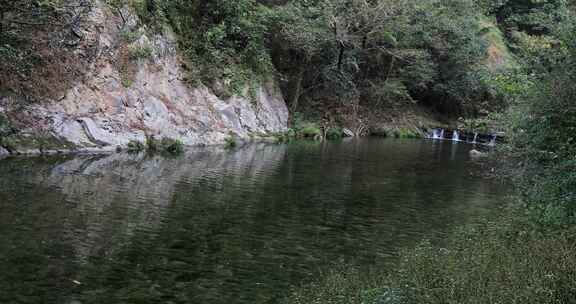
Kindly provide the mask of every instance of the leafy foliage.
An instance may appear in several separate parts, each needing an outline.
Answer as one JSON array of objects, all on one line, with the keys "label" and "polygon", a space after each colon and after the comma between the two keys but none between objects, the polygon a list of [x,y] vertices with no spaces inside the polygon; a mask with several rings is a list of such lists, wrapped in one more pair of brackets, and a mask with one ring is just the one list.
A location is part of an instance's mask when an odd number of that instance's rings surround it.
[{"label": "leafy foliage", "polygon": [[285,77],[284,91],[295,111],[301,101],[328,100],[349,104],[363,103],[377,107],[390,106],[418,101],[434,106],[446,112],[477,112],[476,105],[490,98],[485,84],[481,80],[484,71],[477,65],[486,58],[487,44],[479,29],[480,15],[473,2],[464,0],[446,1],[429,1],[393,0],[371,1],[324,0],[320,1],[292,1],[278,9],[273,27],[272,48],[275,66]]},{"label": "leafy foliage", "polygon": [[529,65],[526,72],[531,73],[519,82],[509,83],[508,88],[522,93],[510,95],[516,97],[510,100],[512,105],[505,118],[507,130],[511,143],[507,150],[518,165],[514,171],[516,178],[525,202],[537,221],[547,225],[560,226],[576,222],[576,177],[572,174],[574,167],[574,155],[576,155],[574,131],[576,130],[576,108],[573,101],[576,96],[576,89],[573,84],[576,70],[576,50],[575,37],[576,22],[573,18],[567,21],[548,28],[550,35],[543,36],[526,34],[525,38],[536,43],[536,49],[545,49],[544,53],[534,51],[531,44],[523,48],[522,59]]},{"label": "leafy foliage", "polygon": [[[148,152],[153,153],[165,153],[173,155],[178,155],[184,152],[184,144],[180,141],[172,138],[164,137],[160,140],[156,139],[153,135],[146,138],[146,147]],[[145,144],[137,143],[133,143],[132,147],[138,148],[142,148]]]},{"label": "leafy foliage", "polygon": [[248,69],[259,75],[268,74],[271,70],[271,59],[265,43],[267,8],[252,0],[227,1],[223,0],[197,1],[174,0],[161,3],[165,15],[170,25],[179,34],[181,47],[199,70],[197,78],[206,82],[210,82],[216,79],[223,79],[228,82],[234,82],[235,71],[244,71]]}]

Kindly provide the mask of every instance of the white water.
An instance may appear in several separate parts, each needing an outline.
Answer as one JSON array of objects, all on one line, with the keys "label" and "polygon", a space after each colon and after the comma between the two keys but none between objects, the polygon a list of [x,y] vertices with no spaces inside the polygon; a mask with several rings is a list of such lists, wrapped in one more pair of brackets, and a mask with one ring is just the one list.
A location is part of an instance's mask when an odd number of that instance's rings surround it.
[{"label": "white water", "polygon": [[495,135],[493,135],[491,140],[489,144],[487,145],[491,146],[495,146],[496,144],[496,140],[497,136]]},{"label": "white water", "polygon": [[[462,141],[460,137],[461,137],[461,134],[456,130],[453,131],[452,136],[451,138],[445,138],[445,130],[440,128],[438,129],[433,129],[431,133],[427,137],[431,139],[441,140],[445,139],[455,141],[453,142],[458,142]],[[473,137],[472,141],[470,141],[468,135],[465,134],[465,139],[464,141],[474,144],[482,144],[490,146],[495,146],[496,144],[497,136],[493,134],[489,143],[483,143],[478,141],[480,134],[476,133],[474,133],[474,137]]]},{"label": "white water", "polygon": [[458,131],[454,130],[453,132],[452,141],[459,141],[459,136]]},{"label": "white water", "polygon": [[444,139],[444,129],[434,129],[432,135],[432,139]]}]

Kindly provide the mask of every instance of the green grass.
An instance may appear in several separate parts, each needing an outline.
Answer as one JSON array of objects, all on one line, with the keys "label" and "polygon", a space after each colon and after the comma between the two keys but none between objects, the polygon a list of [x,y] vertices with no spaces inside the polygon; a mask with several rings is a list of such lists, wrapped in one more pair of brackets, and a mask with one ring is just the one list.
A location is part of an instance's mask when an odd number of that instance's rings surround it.
[{"label": "green grass", "polygon": [[531,219],[524,215],[523,208],[504,211],[497,219],[487,219],[478,224],[468,226],[455,231],[449,238],[445,246],[434,245],[426,240],[414,248],[403,251],[398,258],[397,267],[392,270],[379,269],[368,272],[360,272],[352,268],[334,269],[325,274],[315,283],[293,291],[284,302],[298,304],[310,303],[321,304],[334,304],[433,303],[532,303],[536,304],[557,303],[576,303],[576,228],[569,231],[544,230],[531,224]]},{"label": "green grass", "polygon": [[493,69],[510,69],[518,67],[518,63],[514,56],[508,47],[503,33],[494,22],[484,17],[479,21],[480,33],[487,43],[489,47],[488,50],[487,64]]}]

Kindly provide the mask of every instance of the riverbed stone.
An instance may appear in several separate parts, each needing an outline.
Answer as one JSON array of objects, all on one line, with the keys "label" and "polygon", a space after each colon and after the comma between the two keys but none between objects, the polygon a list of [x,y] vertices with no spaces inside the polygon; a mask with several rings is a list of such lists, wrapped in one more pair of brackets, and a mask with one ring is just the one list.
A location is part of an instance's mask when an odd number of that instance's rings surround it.
[{"label": "riverbed stone", "polygon": [[0,158],[7,156],[11,153],[6,149],[0,146]]},{"label": "riverbed stone", "polygon": [[477,150],[476,149],[472,149],[469,153],[470,157],[473,158],[483,158],[488,156],[488,154]]}]

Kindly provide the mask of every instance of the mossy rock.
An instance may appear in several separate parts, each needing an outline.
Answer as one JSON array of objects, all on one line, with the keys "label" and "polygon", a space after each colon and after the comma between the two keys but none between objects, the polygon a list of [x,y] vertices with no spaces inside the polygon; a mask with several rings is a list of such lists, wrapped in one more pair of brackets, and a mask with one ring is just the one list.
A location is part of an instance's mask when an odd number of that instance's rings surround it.
[{"label": "mossy rock", "polygon": [[42,151],[47,150],[72,150],[76,148],[74,144],[63,139],[50,135],[22,134],[13,134],[6,136],[0,136],[0,145],[12,152],[31,150],[38,150]]},{"label": "mossy rock", "polygon": [[317,125],[313,124],[306,124],[305,126],[300,129],[298,133],[302,136],[300,137],[309,138],[316,138],[320,136],[322,136],[322,132],[320,128]]},{"label": "mossy rock", "polygon": [[326,139],[334,140],[341,139],[343,136],[343,129],[339,127],[331,127],[326,130]]}]

